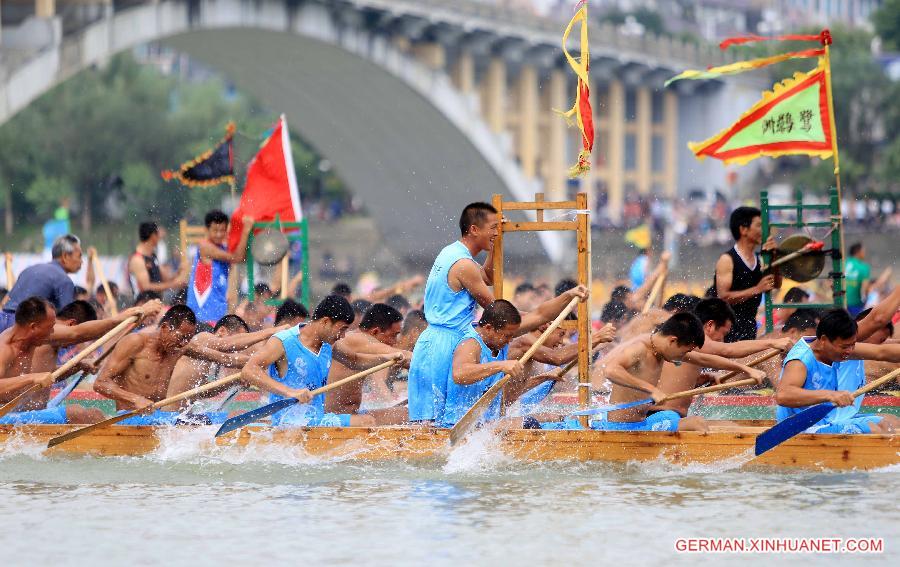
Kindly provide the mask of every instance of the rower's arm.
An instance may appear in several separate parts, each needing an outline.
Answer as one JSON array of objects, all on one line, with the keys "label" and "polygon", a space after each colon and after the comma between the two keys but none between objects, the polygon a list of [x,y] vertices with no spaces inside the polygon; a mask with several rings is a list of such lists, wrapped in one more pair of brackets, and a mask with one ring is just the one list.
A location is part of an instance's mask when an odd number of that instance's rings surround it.
[{"label": "rower's arm", "polygon": [[249,356],[245,354],[231,353],[222,352],[194,343],[189,343],[185,349],[184,355],[193,358],[219,364],[223,366],[232,367],[243,367],[249,360]]},{"label": "rower's arm", "polygon": [[884,300],[877,304],[867,316],[859,322],[858,326],[857,337],[858,344],[868,338],[877,331],[885,327],[892,319],[894,315],[900,307],[900,286],[897,286]]},{"label": "rower's arm", "polygon": [[242,350],[259,342],[267,340],[276,333],[287,328],[286,326],[276,327],[248,333],[240,333],[225,337],[221,337],[213,335],[204,340],[203,346],[221,352],[234,352]]},{"label": "rower's arm", "polygon": [[284,357],[285,353],[282,342],[276,338],[270,338],[263,347],[253,354],[242,370],[242,380],[251,386],[286,397],[293,397],[295,391],[283,384],[271,378],[268,374],[268,368]]},{"label": "rower's arm", "polygon": [[123,388],[121,384],[125,375],[132,363],[133,358],[140,352],[144,345],[144,337],[138,334],[132,334],[121,339],[101,369],[94,383],[94,391],[113,400],[136,407],[143,405],[147,401],[144,397],[133,393]]},{"label": "rower's arm", "polygon": [[694,351],[688,353],[683,357],[683,361],[692,364],[705,368],[741,372],[746,374],[750,377],[756,379],[759,384],[766,378],[765,371],[754,369],[744,364],[720,356],[712,355]]},{"label": "rower's arm", "polygon": [[835,395],[840,393],[830,390],[812,390],[803,388],[807,375],[807,368],[800,360],[791,360],[786,364],[776,387],[775,401],[779,405],[786,407],[804,407],[826,402],[831,402],[835,401]]},{"label": "rower's arm", "polygon": [[552,320],[559,315],[572,299],[576,297],[586,301],[588,295],[588,290],[583,286],[578,286],[567,291],[562,294],[541,304],[534,310],[530,312],[522,314],[522,320],[516,335],[521,335],[532,331],[544,324]]},{"label": "rower's arm", "polygon": [[333,345],[332,354],[333,358],[345,366],[353,370],[360,371],[370,368],[379,364],[393,360],[399,363],[404,363],[408,365],[409,358],[407,351],[402,351],[396,350],[391,353],[372,354],[355,351],[348,347],[347,343],[343,341],[338,341]]},{"label": "rower's arm", "polygon": [[458,346],[454,352],[452,364],[452,377],[455,383],[462,385],[470,385],[478,382],[488,377],[501,372],[521,375],[523,368],[521,362],[514,360],[500,361],[485,363],[480,362],[481,346],[473,339],[466,339]]},{"label": "rower's arm", "polygon": [[52,345],[58,347],[68,346],[99,338],[119,324],[133,316],[143,317],[155,315],[162,309],[162,303],[158,300],[153,300],[137,307],[132,307],[122,311],[118,315],[105,319],[94,320],[71,326],[63,325],[56,325],[48,341]]},{"label": "rower's arm", "polygon": [[448,283],[452,276],[463,289],[467,290],[470,294],[480,306],[485,308],[491,304],[495,299],[493,292],[489,289],[485,279],[482,267],[474,261],[461,260],[455,263],[448,274]]},{"label": "rower's arm", "polygon": [[727,343],[706,339],[700,353],[705,354],[714,355],[727,358],[741,358],[764,351],[768,349],[774,349],[784,352],[788,351],[793,345],[789,337],[774,339],[767,339],[747,340],[731,343]]},{"label": "rower's arm", "polygon": [[[6,403],[24,390],[34,385],[38,384],[44,387],[48,387],[53,383],[50,379],[50,373],[44,372],[39,372],[10,377],[0,377],[0,403]],[[0,348],[0,376],[6,376],[15,371],[15,356],[8,347]]]},{"label": "rower's arm", "polygon": [[[600,365],[604,372],[599,373],[616,385],[627,388],[651,394],[654,400],[665,398],[665,392],[646,381],[631,374],[628,369],[637,365],[642,354],[640,345],[635,344],[617,353],[608,356]],[[592,384],[592,388],[599,388],[600,384]],[[592,374],[592,383],[595,378]]]},{"label": "rower's arm", "polygon": [[886,343],[877,345],[857,342],[850,357],[854,359],[873,360],[896,363],[900,361],[900,343]]}]

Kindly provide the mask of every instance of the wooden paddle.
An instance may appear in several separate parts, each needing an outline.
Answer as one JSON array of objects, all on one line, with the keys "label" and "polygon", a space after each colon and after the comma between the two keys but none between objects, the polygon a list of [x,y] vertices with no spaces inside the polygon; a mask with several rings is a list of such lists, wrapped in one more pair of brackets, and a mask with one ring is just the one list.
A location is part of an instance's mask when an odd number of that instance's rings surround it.
[{"label": "wooden paddle", "polygon": [[[495,398],[511,377],[507,373],[491,386],[460,419],[451,429],[449,434],[451,445],[455,445],[473,429],[487,410]],[[553,332],[576,306],[581,299],[576,297],[571,300],[550,325],[532,345],[520,360],[523,364],[527,362]]]},{"label": "wooden paddle", "polygon": [[[725,390],[730,388],[757,384],[753,378],[705,387],[696,388],[667,395],[659,403],[670,400]],[[652,397],[614,405],[601,406],[573,413],[573,416],[601,414],[642,405],[655,403]],[[747,363],[748,366],[753,367],[772,358],[781,353],[779,350],[773,349],[765,354]],[[720,382],[731,379],[742,372],[732,371],[720,378]]]},{"label": "wooden paddle", "polygon": [[[120,332],[127,327],[138,320],[138,316],[135,315],[127,318],[105,334],[96,340],[61,366],[51,373],[53,381],[64,375],[91,353],[105,344]],[[35,383],[0,408],[0,418],[15,410],[23,399],[33,392],[42,388]]]},{"label": "wooden paddle", "polygon": [[98,256],[92,253],[91,258],[94,264],[95,269],[108,300],[110,311],[114,317],[118,314],[118,308],[102,266]]},{"label": "wooden paddle", "polygon": [[667,277],[668,268],[664,267],[662,272],[658,275],[646,300],[641,311],[642,315],[648,313],[659,296]]},{"label": "wooden paddle", "polygon": [[217,380],[154,403],[141,410],[130,410],[105,420],[51,439],[48,444],[48,448],[58,445],[64,442],[81,436],[94,430],[115,424],[133,416],[145,413],[150,413],[167,405],[185,400],[211,390],[215,389],[239,379],[242,373],[239,372]]},{"label": "wooden paddle", "polygon": [[[836,406],[830,402],[826,402],[808,408],[779,423],[757,436],[755,447],[755,455],[758,456],[786,441],[819,422]],[[873,381],[852,393],[853,398],[860,396],[900,376],[900,369],[897,369]]]},{"label": "wooden paddle", "polygon": [[6,278],[7,288],[10,292],[14,286],[15,282],[15,278],[13,270],[13,255],[9,252],[4,253],[5,261]]},{"label": "wooden paddle", "polygon": [[[214,436],[218,437],[257,421],[300,402],[297,398],[283,398],[267,405],[231,418],[225,421]],[[333,383],[314,390],[310,392],[312,397],[319,395],[397,364],[399,360],[392,360],[380,364]]]}]

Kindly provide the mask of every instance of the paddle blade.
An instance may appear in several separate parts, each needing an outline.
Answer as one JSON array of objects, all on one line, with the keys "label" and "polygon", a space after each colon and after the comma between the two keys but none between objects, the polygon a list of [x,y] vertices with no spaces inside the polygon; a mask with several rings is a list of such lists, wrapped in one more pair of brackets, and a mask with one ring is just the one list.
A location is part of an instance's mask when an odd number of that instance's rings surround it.
[{"label": "paddle blade", "polygon": [[51,439],[48,443],[48,448],[51,448],[64,442],[86,434],[98,429],[115,424],[137,414],[137,411],[128,411],[111,418],[65,434]]},{"label": "paddle blade", "polygon": [[39,386],[35,384],[29,387],[0,408],[0,417],[3,417],[10,413],[14,412],[19,406],[24,399],[32,393],[38,390]]},{"label": "paddle blade", "polygon": [[755,456],[760,455],[802,432],[819,422],[835,407],[833,403],[824,403],[807,409],[779,423],[756,437]]},{"label": "paddle blade", "polygon": [[236,416],[225,421],[214,436],[218,437],[245,426],[293,405],[299,402],[296,398],[285,398],[267,405]]},{"label": "paddle blade", "polygon": [[653,404],[653,399],[651,398],[650,398],[614,405],[610,405],[578,411],[570,414],[574,416],[583,416],[596,415],[629,408],[647,404]]},{"label": "paddle blade", "polygon": [[72,378],[70,380],[60,391],[55,397],[48,402],[47,408],[54,408],[64,401],[69,394],[76,388],[85,377],[84,372],[80,372]]},{"label": "paddle blade", "polygon": [[476,426],[487,411],[495,398],[501,391],[503,387],[510,379],[508,374],[491,386],[473,406],[462,417],[451,429],[449,435],[451,445],[455,445],[471,431]]}]

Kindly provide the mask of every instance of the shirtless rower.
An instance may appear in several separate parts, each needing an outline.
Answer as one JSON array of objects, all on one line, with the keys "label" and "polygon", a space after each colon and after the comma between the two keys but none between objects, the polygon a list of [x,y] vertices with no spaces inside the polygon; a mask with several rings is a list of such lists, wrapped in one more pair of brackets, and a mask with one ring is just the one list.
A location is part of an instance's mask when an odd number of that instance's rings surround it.
[{"label": "shirtless rower", "polygon": [[[216,324],[212,332],[199,332],[190,340],[189,345],[200,346],[221,352],[242,352],[249,355],[247,351],[260,342],[268,339],[276,332],[287,327],[265,329],[251,333],[247,324],[238,315],[230,314],[221,318]],[[241,365],[225,366],[206,360],[183,356],[175,364],[165,397],[172,397],[202,385],[208,380],[213,380],[239,370]],[[162,407],[162,411],[182,411],[192,404],[192,399]],[[204,393],[203,398],[213,397],[235,386],[229,383],[221,388]]]},{"label": "shirtless rower", "polygon": [[[189,344],[196,332],[197,322],[195,314],[188,306],[179,304],[172,307],[160,320],[156,328],[129,335],[122,339],[103,366],[94,384],[95,391],[116,401],[116,410],[141,410],[165,398],[173,371],[178,360],[183,355],[228,366],[241,366],[247,359],[246,355],[222,353],[201,345]],[[147,416],[138,415],[123,421],[123,425],[154,425],[171,423],[178,415],[174,412],[157,411]]]},{"label": "shirtless rower", "polygon": [[[694,313],[702,323],[705,338],[703,346],[697,352],[729,358],[743,358],[770,349],[786,352],[793,346],[793,342],[789,337],[746,340],[725,344],[724,339],[736,321],[734,311],[724,300],[717,298],[708,298],[699,302],[695,308]],[[719,383],[717,379],[706,374],[700,366],[689,363],[675,364],[665,361],[658,385],[659,389],[668,394],[684,391],[705,385],[711,382]],[[654,406],[648,411],[648,415],[662,411],[673,410],[685,419],[693,398],[688,397],[669,400]]]},{"label": "shirtless rower", "polygon": [[[648,393],[656,403],[666,396],[666,392],[659,388],[659,383],[665,361],[680,364],[685,362],[708,368],[742,372],[761,383],[766,377],[765,373],[736,362],[718,356],[694,352],[703,347],[705,340],[703,326],[695,314],[681,313],[672,316],[651,334],[641,335],[618,346],[605,356],[599,365],[601,371],[591,377],[596,388],[604,377],[613,383],[609,403],[614,404],[636,401],[646,398]],[[648,416],[649,403],[627,409],[610,412],[606,418],[592,424],[592,428],[606,430],[662,430],[667,431],[706,430],[706,424],[694,417],[682,418],[677,412],[670,410],[658,412]]]},{"label": "shirtless rower", "polygon": [[[377,355],[389,355],[400,353],[409,359],[411,352],[402,350],[396,347],[403,319],[399,311],[385,304],[376,303],[367,310],[359,326],[359,330],[347,333],[345,337],[338,341],[342,347],[355,352]],[[363,380],[358,380],[329,392],[326,396],[324,411],[335,414],[359,415],[363,394]],[[408,415],[406,407],[396,407],[368,411],[363,414],[372,417],[376,425],[398,424],[406,421]],[[354,371],[337,361],[333,361],[328,376],[328,383],[333,383],[352,375]]]},{"label": "shirtless rower", "polygon": [[[52,371],[59,365],[65,362],[64,358],[75,355],[78,346],[85,342],[98,338],[129,317],[136,316],[140,318],[153,316],[160,311],[162,306],[160,302],[153,302],[124,310],[112,318],[98,320],[94,307],[86,301],[76,300],[64,307],[57,314],[53,332],[43,344],[35,348],[32,360],[32,372]],[[50,393],[50,389],[43,389],[30,396],[19,405],[22,410],[37,410],[46,408]],[[90,423],[89,419],[102,418],[102,412],[74,406],[70,410],[70,423]],[[78,366],[81,371],[92,374],[97,372],[97,366],[86,359]],[[114,344],[110,344],[106,348],[114,348]]]},{"label": "shirtless rower", "polygon": [[[36,372],[32,370],[34,350],[44,344],[53,333],[56,315],[52,305],[44,298],[35,296],[20,302],[15,311],[14,324],[0,334],[0,403],[7,403],[23,391],[35,385],[48,390],[53,384],[51,373],[46,371]],[[29,411],[14,412],[0,418],[0,423],[34,423],[57,424],[97,421],[103,417],[85,411],[79,406],[59,406],[55,408]],[[79,370],[78,365],[70,371],[69,376]]]},{"label": "shirtless rower", "polygon": [[292,397],[301,402],[272,414],[272,424],[278,426],[374,426],[374,420],[371,416],[325,413],[325,395],[310,396],[310,391],[326,384],[332,359],[357,371],[388,361],[404,362],[405,357],[400,353],[385,355],[373,355],[355,352],[346,348],[340,341],[354,319],[353,309],[345,297],[330,295],[321,301],[314,311],[311,321],[305,325],[278,332],[260,349],[252,355],[243,370],[243,381],[269,392],[270,403],[280,399]]}]

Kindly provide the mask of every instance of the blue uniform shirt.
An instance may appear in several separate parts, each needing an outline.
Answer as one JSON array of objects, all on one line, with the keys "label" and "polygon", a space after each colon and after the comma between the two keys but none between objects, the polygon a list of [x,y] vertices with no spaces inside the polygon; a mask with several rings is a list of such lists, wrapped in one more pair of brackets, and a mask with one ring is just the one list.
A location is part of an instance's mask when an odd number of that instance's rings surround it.
[{"label": "blue uniform shirt", "polygon": [[[472,384],[466,385],[457,384],[453,379],[452,366],[446,377],[446,402],[443,413],[436,418],[442,427],[453,427],[462,417],[481,397],[487,390],[503,377],[504,373],[496,373]],[[509,345],[505,346],[495,355],[484,342],[480,334],[472,327],[457,343],[457,346],[470,339],[477,341],[480,347],[480,364],[507,360]],[[481,420],[485,421],[499,418],[502,393],[498,394]]]},{"label": "blue uniform shirt", "polygon": [[[332,345],[323,343],[318,353],[314,353],[301,342],[299,335],[300,327],[296,326],[272,335],[283,343],[287,368],[284,376],[280,376],[276,364],[270,365],[268,371],[271,378],[293,389],[307,389],[312,390],[322,387],[326,384],[332,358]],[[314,397],[309,404],[296,404],[272,415],[273,426],[287,421],[297,425],[302,425],[320,420],[324,414],[324,393]],[[269,403],[282,399],[280,395],[269,393]]]}]

